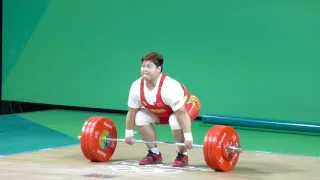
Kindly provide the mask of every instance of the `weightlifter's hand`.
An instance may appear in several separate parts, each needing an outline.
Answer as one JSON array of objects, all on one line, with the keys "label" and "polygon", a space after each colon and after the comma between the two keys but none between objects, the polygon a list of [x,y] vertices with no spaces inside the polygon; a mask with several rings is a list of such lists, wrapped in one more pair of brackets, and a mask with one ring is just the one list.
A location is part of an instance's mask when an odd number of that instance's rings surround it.
[{"label": "weightlifter's hand", "polygon": [[128,145],[133,145],[135,140],[134,135],[134,131],[132,130],[127,130],[126,128],[125,137],[125,143],[130,144]]},{"label": "weightlifter's hand", "polygon": [[184,143],[186,148],[188,149],[192,149],[193,147],[193,138],[191,133],[184,133],[185,142]]}]

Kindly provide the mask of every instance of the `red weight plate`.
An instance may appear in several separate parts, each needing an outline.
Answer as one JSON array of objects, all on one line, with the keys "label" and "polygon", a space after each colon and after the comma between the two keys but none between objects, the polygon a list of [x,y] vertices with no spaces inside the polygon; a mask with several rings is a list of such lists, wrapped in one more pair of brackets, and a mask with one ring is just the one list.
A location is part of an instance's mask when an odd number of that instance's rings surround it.
[{"label": "red weight plate", "polygon": [[213,162],[214,156],[213,158],[214,152],[212,145],[217,139],[213,136],[215,135],[216,127],[213,127],[208,130],[210,131],[208,131],[210,135],[208,144],[207,143],[208,147],[208,153],[207,151],[208,155],[207,154],[210,166],[208,167],[210,167],[215,170],[216,170],[215,167],[215,163]]},{"label": "red weight plate", "polygon": [[234,168],[238,161],[240,153],[239,152],[235,153],[231,156],[226,158],[224,151],[226,151],[226,145],[227,143],[231,143],[233,145],[237,144],[240,145],[240,142],[239,137],[235,129],[229,126],[214,126],[210,132],[212,132],[211,134],[214,140],[211,145],[212,149],[211,154],[212,160],[211,158],[211,163],[214,169],[218,171],[230,171]]},{"label": "red weight plate", "polygon": [[94,117],[92,117],[88,119],[84,124],[82,128],[80,136],[80,140],[81,150],[84,156],[89,160],[91,160],[91,156],[88,151],[87,146],[88,141],[87,140],[86,136],[88,129],[90,123],[91,126],[91,123],[90,122],[96,118]]},{"label": "red weight plate", "polygon": [[92,116],[94,117],[91,117],[89,122],[88,123],[86,130],[84,134],[85,140],[85,149],[91,161],[96,161],[96,159],[94,155],[90,150],[91,142],[89,137],[90,135],[90,130],[93,123],[99,119],[100,118],[96,116]]},{"label": "red weight plate", "polygon": [[115,149],[116,149],[117,141],[105,141],[106,138],[112,138],[117,139],[117,131],[116,127],[114,123],[111,119],[105,117],[101,117],[94,121],[90,128],[90,132],[89,133],[88,138],[90,142],[90,149],[91,153],[94,157],[95,160],[99,162],[103,162],[107,161],[111,158],[114,153]]},{"label": "red weight plate", "polygon": [[228,148],[231,146],[238,147],[239,147],[240,144],[238,135],[236,135],[231,138],[229,139],[226,139],[225,143],[224,141],[223,150],[223,154],[225,159],[229,161],[231,161],[232,158],[234,158],[235,152]]},{"label": "red weight plate", "polygon": [[90,159],[88,155],[87,154],[86,149],[85,151],[85,146],[84,133],[87,127],[87,125],[89,120],[87,120],[84,124],[81,131],[80,136],[80,144],[81,150],[83,154],[88,160]]},{"label": "red weight plate", "polygon": [[86,148],[87,149],[89,156],[90,154],[91,160],[92,162],[96,162],[97,160],[96,156],[95,155],[92,151],[91,149],[92,143],[91,139],[92,127],[101,117],[96,116],[92,118],[94,119],[93,120],[89,122],[89,124],[87,128],[86,135],[86,137],[85,135],[87,143]]},{"label": "red weight plate", "polygon": [[212,141],[210,128],[209,131],[207,131],[207,132],[204,139],[203,150],[203,155],[206,163],[208,167],[209,167],[212,169],[214,168],[212,167],[211,164],[209,157],[209,147],[211,148],[211,146],[209,146],[211,142]]},{"label": "red weight plate", "polygon": [[[209,162],[214,170],[218,171],[222,171],[221,170],[217,164],[216,155],[218,152],[217,151],[216,144],[219,138],[220,134],[221,133],[224,126],[222,126],[216,125],[209,129],[210,134],[211,132],[211,137],[212,141],[208,144],[210,150],[208,155],[210,162]],[[221,151],[222,153],[222,150]]]}]

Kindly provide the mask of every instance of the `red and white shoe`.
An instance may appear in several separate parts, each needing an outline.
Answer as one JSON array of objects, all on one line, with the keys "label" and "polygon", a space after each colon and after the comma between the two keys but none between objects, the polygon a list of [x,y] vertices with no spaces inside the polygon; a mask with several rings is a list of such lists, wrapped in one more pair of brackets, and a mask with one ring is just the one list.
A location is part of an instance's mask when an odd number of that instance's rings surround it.
[{"label": "red and white shoe", "polygon": [[178,152],[178,154],[174,162],[173,161],[173,166],[176,167],[180,167],[187,166],[188,164],[188,156],[183,154],[184,153]]},{"label": "red and white shoe", "polygon": [[139,161],[139,165],[157,164],[162,164],[162,157],[161,153],[158,154],[154,153],[150,150],[148,150],[148,154],[143,158]]}]

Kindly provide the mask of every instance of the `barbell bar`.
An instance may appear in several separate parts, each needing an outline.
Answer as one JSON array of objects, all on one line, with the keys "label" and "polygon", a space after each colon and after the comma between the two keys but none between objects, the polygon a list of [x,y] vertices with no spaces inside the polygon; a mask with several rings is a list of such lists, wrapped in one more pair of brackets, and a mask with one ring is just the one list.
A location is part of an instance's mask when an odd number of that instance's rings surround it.
[{"label": "barbell bar", "polygon": [[[136,141],[137,143],[154,144],[163,144],[172,145],[183,146],[187,146],[183,143],[176,143],[170,142],[154,141],[150,141],[138,140],[134,140],[134,144]],[[233,153],[237,152],[241,152],[243,151],[241,147],[238,147],[229,145],[227,148],[229,149],[227,150],[232,150]],[[121,142],[125,142],[125,139],[121,139],[117,138],[119,139],[111,138],[104,138],[105,142],[110,141]],[[192,147],[202,148],[205,146],[197,144],[193,144]],[[82,136],[78,136],[78,139],[82,138],[80,137]]]}]

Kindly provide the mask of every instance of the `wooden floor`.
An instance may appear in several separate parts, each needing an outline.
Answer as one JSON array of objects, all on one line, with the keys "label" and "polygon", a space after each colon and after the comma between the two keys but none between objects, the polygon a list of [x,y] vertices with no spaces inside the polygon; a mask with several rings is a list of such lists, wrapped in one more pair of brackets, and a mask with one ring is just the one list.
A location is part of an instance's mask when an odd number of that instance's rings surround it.
[{"label": "wooden floor", "polygon": [[202,149],[196,148],[189,151],[190,165],[184,168],[173,168],[171,164],[176,154],[176,147],[168,145],[158,145],[162,152],[165,163],[164,165],[140,166],[137,163],[139,159],[147,153],[144,144],[136,144],[132,147],[119,142],[115,153],[110,161],[102,163],[97,163],[89,162],[82,154],[79,146],[75,146],[58,149],[52,149],[16,155],[0,157],[0,179],[3,180],[9,179],[20,180],[66,179],[64,180],[98,179],[103,178],[120,180],[129,178],[132,180],[145,178],[152,180],[165,178],[166,180],[173,179],[195,179],[200,180],[204,179],[225,180],[246,180],[250,179],[259,180],[275,180],[279,179],[284,180],[314,180],[319,180],[320,174],[320,158],[282,155],[274,154],[250,152],[243,152],[235,168],[230,172],[216,172],[206,166],[202,153]]}]

